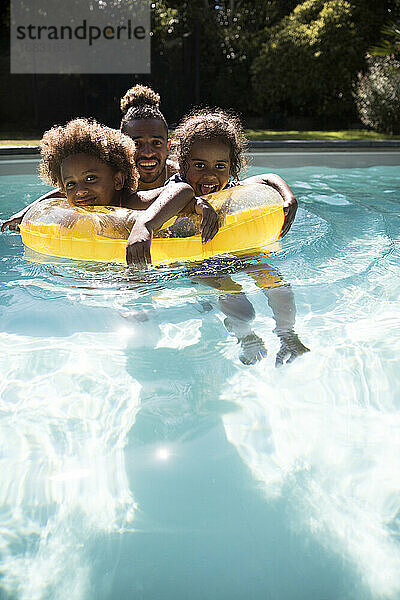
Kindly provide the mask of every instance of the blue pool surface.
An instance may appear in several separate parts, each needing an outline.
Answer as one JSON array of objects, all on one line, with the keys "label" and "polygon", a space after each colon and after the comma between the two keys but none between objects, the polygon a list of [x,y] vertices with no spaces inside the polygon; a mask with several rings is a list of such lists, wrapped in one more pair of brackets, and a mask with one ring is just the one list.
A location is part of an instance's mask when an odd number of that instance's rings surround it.
[{"label": "blue pool surface", "polygon": [[[277,369],[274,361],[280,346],[268,301],[249,275],[239,271],[232,276],[244,288],[256,311],[253,329],[264,341],[269,355],[253,367],[241,364],[236,339],[226,330],[216,290],[197,283],[183,267],[138,273],[121,266],[53,259],[49,261],[25,253],[18,233],[0,235],[0,600],[362,600],[400,599],[400,153],[305,155],[293,164],[293,155],[254,154],[250,175],[274,170],[290,184],[300,204],[294,227],[264,263],[277,269],[293,290],[297,312],[295,331],[310,352]],[[2,220],[47,190],[34,173],[33,161],[3,160],[0,184]]]}]

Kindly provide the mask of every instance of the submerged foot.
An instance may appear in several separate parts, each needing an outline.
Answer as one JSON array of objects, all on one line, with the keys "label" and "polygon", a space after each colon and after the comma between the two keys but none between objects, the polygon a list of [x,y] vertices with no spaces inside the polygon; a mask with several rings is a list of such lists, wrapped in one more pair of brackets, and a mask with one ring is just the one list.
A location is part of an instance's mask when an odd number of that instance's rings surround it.
[{"label": "submerged foot", "polygon": [[224,325],[229,332],[234,334],[241,345],[241,351],[239,358],[242,363],[246,365],[251,365],[263,359],[267,354],[267,350],[262,339],[251,330],[247,322],[242,322],[236,319],[226,317],[224,321]]},{"label": "submerged foot", "polygon": [[149,319],[148,315],[147,315],[146,311],[142,310],[133,310],[122,313],[121,316],[129,320],[139,322],[137,323],[142,323],[148,321]]},{"label": "submerged foot", "polygon": [[244,338],[237,340],[240,342],[242,350],[239,356],[241,362],[246,365],[250,365],[254,364],[262,359],[267,356],[267,350],[262,339],[253,332]]},{"label": "submerged foot", "polygon": [[198,303],[197,307],[196,305],[196,310],[198,310],[198,312],[203,313],[209,312],[213,310],[213,307],[211,303],[207,301],[201,300]]},{"label": "submerged foot", "polygon": [[310,349],[301,342],[296,333],[292,330],[278,332],[274,329],[281,341],[281,346],[276,356],[275,366],[278,367],[292,362],[299,356],[310,351]]}]

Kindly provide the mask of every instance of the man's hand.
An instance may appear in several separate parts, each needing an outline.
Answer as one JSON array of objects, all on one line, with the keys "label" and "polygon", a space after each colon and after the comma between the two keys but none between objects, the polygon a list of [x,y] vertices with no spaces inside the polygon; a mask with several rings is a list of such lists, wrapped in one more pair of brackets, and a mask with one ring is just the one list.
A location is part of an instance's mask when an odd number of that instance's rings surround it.
[{"label": "man's hand", "polygon": [[1,228],[1,232],[4,233],[8,227],[10,231],[18,232],[19,230],[19,226],[22,220],[22,216],[18,216],[18,212],[17,215],[14,215],[7,220],[2,223]]},{"label": "man's hand", "polygon": [[150,249],[154,231],[138,218],[133,226],[127,242],[126,251],[126,260],[128,265],[134,265],[139,268],[144,268],[149,264],[151,264],[151,258]]},{"label": "man's hand", "polygon": [[218,231],[219,226],[218,223],[218,216],[216,212],[212,206],[205,199],[201,198],[195,198],[195,209],[196,213],[202,216],[201,224],[202,244],[206,243],[214,237]]},{"label": "man's hand", "polygon": [[28,211],[31,207],[44,200],[52,198],[65,198],[65,193],[58,189],[56,189],[43,195],[33,202],[17,213],[13,214],[10,218],[4,221],[1,227],[1,232],[4,233],[8,227],[10,231],[19,231],[19,226],[24,216]]}]

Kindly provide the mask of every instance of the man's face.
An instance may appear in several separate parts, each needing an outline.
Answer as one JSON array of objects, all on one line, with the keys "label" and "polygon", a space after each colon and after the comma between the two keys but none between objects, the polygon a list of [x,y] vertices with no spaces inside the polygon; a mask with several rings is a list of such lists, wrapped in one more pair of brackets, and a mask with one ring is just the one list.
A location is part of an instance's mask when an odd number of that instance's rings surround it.
[{"label": "man's face", "polygon": [[170,146],[170,141],[168,138],[168,134],[162,121],[158,119],[138,119],[127,122],[124,126],[124,133],[134,140],[137,148],[135,156],[136,165],[139,173],[139,189],[153,189],[161,186],[165,183],[166,169],[166,162]]}]

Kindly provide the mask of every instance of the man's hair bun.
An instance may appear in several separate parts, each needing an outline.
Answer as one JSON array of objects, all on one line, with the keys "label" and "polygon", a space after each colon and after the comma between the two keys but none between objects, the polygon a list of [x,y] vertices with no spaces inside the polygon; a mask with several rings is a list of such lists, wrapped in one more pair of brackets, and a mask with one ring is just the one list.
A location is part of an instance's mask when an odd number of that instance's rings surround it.
[{"label": "man's hair bun", "polygon": [[121,99],[120,104],[122,113],[125,115],[130,108],[135,108],[143,105],[147,105],[158,109],[160,102],[160,95],[153,90],[149,87],[138,84],[128,90],[125,94]]}]

